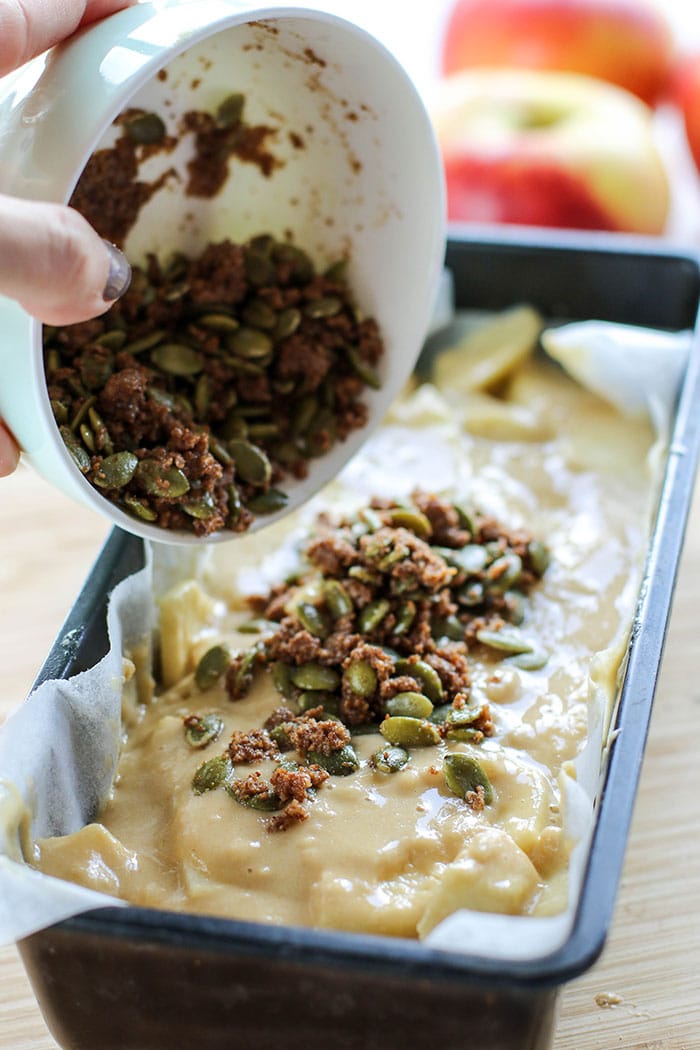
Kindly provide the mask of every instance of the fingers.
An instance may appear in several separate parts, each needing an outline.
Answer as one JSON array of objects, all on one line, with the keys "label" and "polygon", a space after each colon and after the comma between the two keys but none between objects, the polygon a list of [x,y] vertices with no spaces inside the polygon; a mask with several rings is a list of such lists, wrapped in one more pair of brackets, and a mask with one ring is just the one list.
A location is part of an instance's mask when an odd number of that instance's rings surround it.
[{"label": "fingers", "polygon": [[130,5],[134,0],[30,0],[0,0],[0,76],[4,75],[70,35],[78,28]]},{"label": "fingers", "polygon": [[18,464],[19,456],[19,450],[17,445],[13,438],[0,420],[0,477],[5,477],[12,473]]},{"label": "fingers", "polygon": [[28,313],[45,323],[55,325],[71,324],[100,315],[127,289],[130,278],[130,268],[121,252],[104,242],[81,215],[73,209],[60,205],[24,201],[0,195],[0,293],[18,301]]}]

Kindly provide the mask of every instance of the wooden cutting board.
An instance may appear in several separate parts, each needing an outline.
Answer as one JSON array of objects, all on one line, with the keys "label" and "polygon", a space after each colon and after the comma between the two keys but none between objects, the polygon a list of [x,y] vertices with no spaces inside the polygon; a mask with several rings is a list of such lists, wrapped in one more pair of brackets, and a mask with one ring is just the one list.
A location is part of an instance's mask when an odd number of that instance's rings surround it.
[{"label": "wooden cutting board", "polygon": [[[603,957],[592,970],[564,990],[554,1050],[700,1050],[700,782],[700,638],[698,600],[700,589],[700,498],[691,517],[635,816],[614,924]],[[95,513],[75,506],[25,469],[0,483],[0,656],[0,720],[25,696],[108,531]],[[57,1050],[42,1020],[15,948],[0,950],[0,1050]]]}]

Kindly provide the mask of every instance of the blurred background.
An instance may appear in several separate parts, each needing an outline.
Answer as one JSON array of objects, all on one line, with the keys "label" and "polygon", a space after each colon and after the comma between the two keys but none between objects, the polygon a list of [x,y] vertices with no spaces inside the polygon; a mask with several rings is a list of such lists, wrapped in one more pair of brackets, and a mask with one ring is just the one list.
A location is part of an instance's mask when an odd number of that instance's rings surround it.
[{"label": "blurred background", "polygon": [[[700,244],[700,53],[700,5],[683,0],[437,0],[412,6],[410,15],[388,0],[324,0],[318,5],[358,23],[382,41],[408,71],[439,124],[450,124],[443,146],[447,159],[452,219],[503,221],[504,211],[520,207],[514,221],[524,214],[539,224],[558,226],[583,225],[581,203],[570,200],[575,188],[548,185],[549,199],[559,204],[550,215],[523,203],[523,175],[516,186],[512,158],[527,152],[528,164],[539,151],[553,153],[559,167],[574,172],[599,201],[602,196],[609,229],[662,236],[681,243]],[[492,151],[505,149],[506,130],[493,134],[493,125],[498,119],[508,124],[509,116],[475,113],[466,98],[451,97],[445,110],[445,56],[449,49],[452,62],[473,66],[477,60],[486,63],[499,48],[500,64],[521,67],[528,47],[530,58],[537,47],[553,63],[559,56],[562,69],[571,68],[572,59],[602,77],[626,77],[644,94],[644,76],[665,80],[649,111],[649,134],[665,173],[669,199],[664,205],[643,122],[629,122],[611,102],[609,110],[582,97],[579,108],[598,107],[587,122],[565,121],[568,127],[530,128],[509,144],[511,163],[509,176],[497,173]],[[498,193],[511,197],[507,208],[494,207],[492,199],[477,202],[469,182],[474,179],[483,187],[498,180]],[[604,222],[584,208],[590,227]],[[695,162],[686,133],[686,118],[695,154]],[[577,22],[570,19],[572,7],[582,18]],[[518,6],[524,10],[520,23],[515,12]],[[464,212],[455,213],[460,195]],[[624,124],[619,135],[614,122],[622,120]]]}]

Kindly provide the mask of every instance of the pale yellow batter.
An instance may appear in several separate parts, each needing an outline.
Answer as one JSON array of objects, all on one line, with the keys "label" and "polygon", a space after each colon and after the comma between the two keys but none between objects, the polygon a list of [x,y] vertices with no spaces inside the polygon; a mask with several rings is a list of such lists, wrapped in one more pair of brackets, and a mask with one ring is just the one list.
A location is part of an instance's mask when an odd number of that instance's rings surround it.
[{"label": "pale yellow batter", "polygon": [[[601,753],[641,578],[654,487],[648,462],[654,437],[646,422],[631,421],[576,385],[554,365],[529,355],[540,321],[524,309],[487,336],[499,340],[500,351],[485,353],[475,341],[442,359],[433,378],[404,396],[378,435],[335,483],[294,519],[217,549],[205,578],[180,585],[162,598],[162,665],[167,688],[127,717],[128,731],[112,796],[97,822],[68,837],[38,842],[34,862],[41,870],[141,904],[270,922],[422,937],[459,907],[512,914],[552,915],[566,906],[568,862],[572,844],[567,833],[564,781],[576,777],[576,761],[587,741]],[[224,743],[234,729],[257,727],[281,701],[267,674],[258,679],[249,697],[232,704],[219,686],[200,693],[191,676],[199,655],[220,638],[238,650],[255,639],[234,629],[249,614],[241,610],[241,593],[275,581],[321,506],[360,507],[371,494],[403,496],[416,486],[468,499],[513,527],[527,526],[553,553],[550,568],[528,599],[522,631],[550,654],[542,670],[524,671],[487,657],[473,663],[473,698],[489,700],[496,733],[478,746],[462,742],[412,749],[410,762],[398,775],[377,773],[367,761],[383,742],[377,733],[353,738],[362,768],[350,777],[330,777],[310,806],[310,819],[282,833],[270,834],[264,814],[240,805],[221,789],[196,796],[190,787],[195,769],[218,748],[194,752],[184,744],[182,718],[189,713],[218,712],[225,721]],[[494,802],[478,810],[450,792],[440,769],[446,748],[477,755],[493,786]],[[513,341],[512,326],[526,338]]]}]

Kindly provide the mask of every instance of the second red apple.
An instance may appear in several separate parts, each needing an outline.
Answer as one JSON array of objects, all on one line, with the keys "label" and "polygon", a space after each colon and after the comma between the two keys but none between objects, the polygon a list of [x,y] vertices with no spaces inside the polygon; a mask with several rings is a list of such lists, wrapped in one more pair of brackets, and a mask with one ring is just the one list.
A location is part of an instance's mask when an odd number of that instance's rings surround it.
[{"label": "second red apple", "polygon": [[592,77],[523,70],[474,70],[445,78],[432,112],[445,166],[449,220],[506,223],[655,234],[663,233],[670,204],[667,177],[653,137],[651,110],[627,92]]}]

